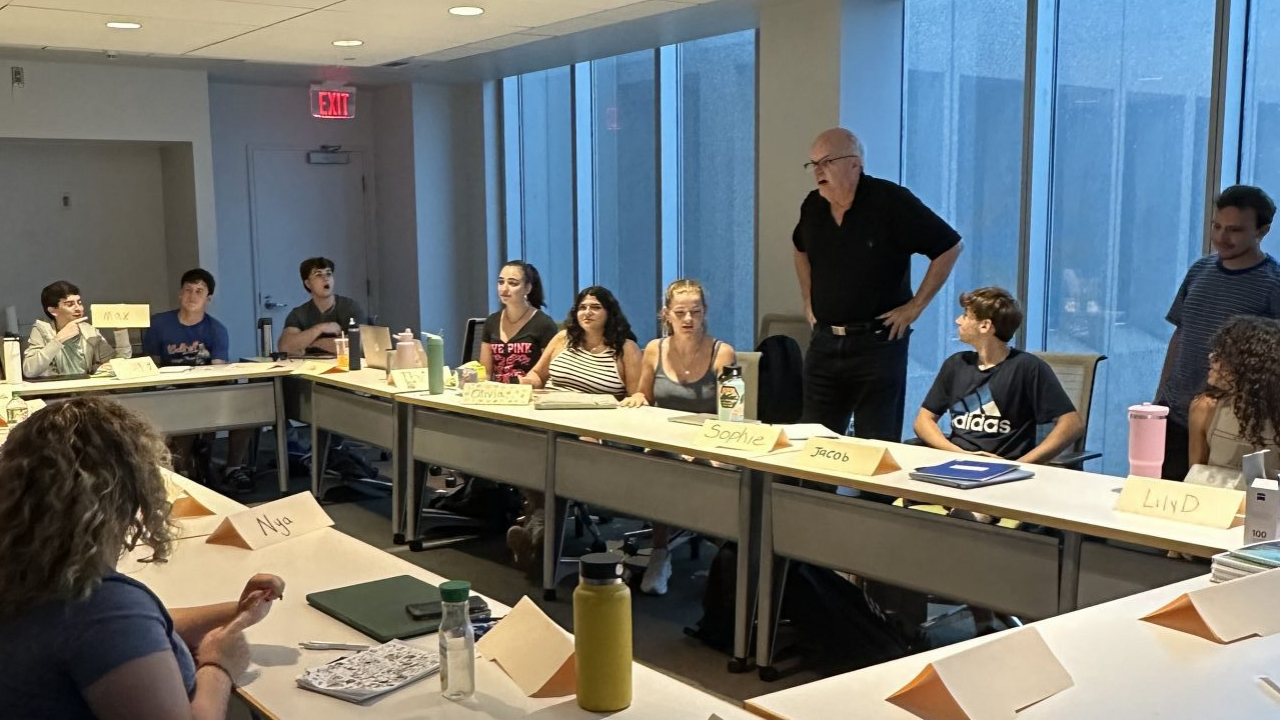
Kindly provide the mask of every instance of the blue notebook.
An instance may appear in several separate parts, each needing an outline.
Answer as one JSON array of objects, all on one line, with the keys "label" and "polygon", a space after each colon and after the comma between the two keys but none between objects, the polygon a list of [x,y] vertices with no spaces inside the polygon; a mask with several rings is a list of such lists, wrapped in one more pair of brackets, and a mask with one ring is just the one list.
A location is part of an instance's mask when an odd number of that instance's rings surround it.
[{"label": "blue notebook", "polygon": [[938,465],[918,468],[909,474],[912,479],[959,488],[979,487],[1029,478],[1035,474],[1030,471],[1022,469],[1017,464],[994,462],[984,458],[954,460]]}]

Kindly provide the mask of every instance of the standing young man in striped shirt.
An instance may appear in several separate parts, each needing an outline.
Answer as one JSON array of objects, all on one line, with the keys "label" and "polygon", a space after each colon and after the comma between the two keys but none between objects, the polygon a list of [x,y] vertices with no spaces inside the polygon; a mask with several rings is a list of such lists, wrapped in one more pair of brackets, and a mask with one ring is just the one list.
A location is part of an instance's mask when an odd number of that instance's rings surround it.
[{"label": "standing young man in striped shirt", "polygon": [[1215,332],[1232,316],[1247,315],[1280,318],[1280,263],[1259,248],[1269,229],[1277,208],[1270,197],[1258,187],[1238,185],[1226,189],[1218,196],[1211,226],[1211,237],[1214,253],[1195,262],[1188,271],[1165,319],[1176,327],[1170,341],[1157,393],[1157,403],[1169,406],[1163,474],[1164,479],[1183,480],[1189,468],[1188,433],[1188,413],[1191,399],[1204,388],[1208,370],[1210,341]]}]

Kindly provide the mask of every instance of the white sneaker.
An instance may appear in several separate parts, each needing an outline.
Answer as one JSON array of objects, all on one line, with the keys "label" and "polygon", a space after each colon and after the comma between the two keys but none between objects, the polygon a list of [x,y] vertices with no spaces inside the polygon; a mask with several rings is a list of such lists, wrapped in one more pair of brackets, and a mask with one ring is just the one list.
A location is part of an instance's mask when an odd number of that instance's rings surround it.
[{"label": "white sneaker", "polygon": [[672,573],[671,564],[667,548],[652,549],[649,559],[649,562],[641,582],[641,591],[646,594],[657,595],[665,595],[668,588],[668,581]]}]

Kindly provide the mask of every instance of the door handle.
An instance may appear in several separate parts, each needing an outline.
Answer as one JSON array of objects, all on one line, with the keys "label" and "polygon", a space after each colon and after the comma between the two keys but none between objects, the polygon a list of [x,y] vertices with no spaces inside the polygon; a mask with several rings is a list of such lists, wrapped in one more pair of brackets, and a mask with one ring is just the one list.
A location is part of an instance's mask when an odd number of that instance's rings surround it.
[{"label": "door handle", "polygon": [[265,297],[263,305],[265,309],[272,310],[286,307],[285,303],[277,303],[272,300],[272,296],[269,295]]}]

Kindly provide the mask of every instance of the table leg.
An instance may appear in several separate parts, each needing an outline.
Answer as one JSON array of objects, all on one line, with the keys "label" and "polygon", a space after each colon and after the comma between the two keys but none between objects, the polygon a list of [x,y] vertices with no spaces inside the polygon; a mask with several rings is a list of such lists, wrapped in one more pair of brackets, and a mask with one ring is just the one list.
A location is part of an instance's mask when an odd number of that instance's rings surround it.
[{"label": "table leg", "polygon": [[281,497],[285,496],[288,492],[289,471],[288,442],[287,433],[289,425],[286,415],[286,408],[284,396],[284,377],[275,377],[273,381],[275,408],[275,431],[279,489]]},{"label": "table leg", "polygon": [[412,476],[413,449],[413,421],[412,406],[392,400],[393,422],[392,473],[392,521],[393,539],[396,544],[403,544],[408,540],[417,539],[417,518],[416,485]]},{"label": "table leg", "polygon": [[733,655],[728,667],[730,672],[744,672],[748,666],[750,628],[753,620],[750,615],[752,574],[759,562],[758,558],[753,556],[758,550],[752,539],[757,536],[757,529],[754,525],[756,515],[754,506],[758,493],[755,488],[759,477],[746,467],[739,470],[739,525],[736,575]]},{"label": "table leg", "polygon": [[762,676],[766,673],[766,668],[773,669],[768,665],[771,661],[776,617],[774,606],[777,599],[775,587],[774,574],[776,560],[774,555],[771,492],[774,480],[772,474],[765,474],[760,489],[760,521],[759,544],[756,631],[756,662]]},{"label": "table leg", "polygon": [[546,435],[546,461],[544,483],[544,519],[543,578],[544,600],[555,600],[556,571],[559,563],[559,539],[564,518],[558,513],[555,488],[555,465],[557,436],[555,432],[548,431]]},{"label": "table leg", "polygon": [[1061,553],[1058,610],[1059,615],[1077,609],[1080,575],[1080,568],[1082,545],[1082,535],[1077,532],[1064,531]]}]

